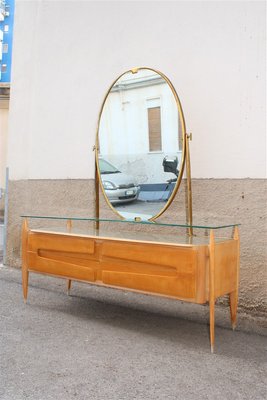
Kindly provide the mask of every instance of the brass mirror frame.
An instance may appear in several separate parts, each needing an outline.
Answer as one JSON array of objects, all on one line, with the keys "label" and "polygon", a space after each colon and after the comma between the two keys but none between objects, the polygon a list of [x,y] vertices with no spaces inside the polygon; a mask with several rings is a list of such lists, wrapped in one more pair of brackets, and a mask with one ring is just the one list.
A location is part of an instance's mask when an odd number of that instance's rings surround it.
[{"label": "brass mirror frame", "polygon": [[[132,69],[131,69],[124,72],[115,80],[109,88],[102,103],[98,119],[97,127],[96,140],[94,148],[95,152],[95,207],[96,205],[95,214],[96,218],[99,219],[99,186],[100,186],[104,197],[107,204],[118,217],[123,220],[126,220],[112,205],[108,199],[103,186],[101,176],[99,164],[99,128],[102,115],[106,100],[113,87],[120,78],[127,73],[135,74],[140,70],[149,70],[158,74],[167,82],[174,96],[177,106],[182,129],[182,156],[180,164],[180,171],[173,191],[165,206],[154,216],[147,221],[154,221],[165,212],[172,202],[180,186],[184,172],[185,164],[186,162],[187,178],[187,223],[192,225],[192,206],[191,183],[190,161],[189,154],[189,140],[191,140],[191,134],[190,136],[186,134],[186,128],[184,115],[180,100],[174,87],[170,80],[161,72],[149,67],[137,67]],[[138,217],[134,220],[141,221]]]}]

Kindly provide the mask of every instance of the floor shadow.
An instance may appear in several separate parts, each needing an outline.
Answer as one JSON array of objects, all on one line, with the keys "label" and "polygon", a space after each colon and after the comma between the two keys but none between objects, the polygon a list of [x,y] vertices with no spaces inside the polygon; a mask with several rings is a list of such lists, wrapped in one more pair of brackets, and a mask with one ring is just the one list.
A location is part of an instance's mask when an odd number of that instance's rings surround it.
[{"label": "floor shadow", "polygon": [[[210,353],[209,334],[209,327],[208,323],[201,323],[186,319],[184,316],[177,314],[175,316],[170,312],[161,311],[156,307],[151,306],[148,311],[142,308],[139,303],[124,301],[121,295],[118,300],[113,298],[108,294],[105,299],[105,292],[102,291],[101,298],[97,298],[88,294],[85,298],[75,294],[69,296],[65,295],[59,296],[56,307],[48,301],[45,295],[40,302],[40,296],[31,299],[29,307],[51,312],[55,311],[69,315],[71,318],[83,320],[90,324],[92,322],[96,323],[99,329],[102,329],[108,332],[110,328],[115,328],[120,331],[137,332],[152,339],[164,341],[196,351]],[[257,335],[252,335],[242,332],[233,332],[232,330],[219,327],[215,328],[215,354],[235,358],[256,360],[265,363],[265,357],[262,350],[264,345],[264,337]],[[249,344],[253,341],[253,345]]]}]

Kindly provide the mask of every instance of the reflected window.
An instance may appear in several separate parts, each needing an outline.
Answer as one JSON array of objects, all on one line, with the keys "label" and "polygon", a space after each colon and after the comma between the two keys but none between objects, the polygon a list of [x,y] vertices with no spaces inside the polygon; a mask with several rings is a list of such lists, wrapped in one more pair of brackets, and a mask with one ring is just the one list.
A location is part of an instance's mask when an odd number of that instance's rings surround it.
[{"label": "reflected window", "polygon": [[156,151],[160,151],[162,150],[161,129],[161,108],[159,107],[150,107],[152,108],[148,108],[148,120],[149,142],[149,151],[151,152]]}]

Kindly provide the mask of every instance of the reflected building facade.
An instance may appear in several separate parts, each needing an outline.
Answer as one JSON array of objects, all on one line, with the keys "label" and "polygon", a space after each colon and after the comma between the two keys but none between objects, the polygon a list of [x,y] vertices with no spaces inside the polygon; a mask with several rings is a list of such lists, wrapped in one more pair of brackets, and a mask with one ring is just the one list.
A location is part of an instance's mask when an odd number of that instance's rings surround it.
[{"label": "reflected building facade", "polygon": [[100,148],[100,154],[124,173],[134,175],[139,184],[153,184],[166,182],[167,179],[173,178],[173,174],[164,172],[163,165],[163,159],[167,156],[181,158],[181,142],[179,128],[179,119],[177,105],[173,94],[169,86],[161,76],[151,71],[140,71],[136,74],[129,73],[122,76],[112,88],[106,100],[102,114],[99,132]]}]

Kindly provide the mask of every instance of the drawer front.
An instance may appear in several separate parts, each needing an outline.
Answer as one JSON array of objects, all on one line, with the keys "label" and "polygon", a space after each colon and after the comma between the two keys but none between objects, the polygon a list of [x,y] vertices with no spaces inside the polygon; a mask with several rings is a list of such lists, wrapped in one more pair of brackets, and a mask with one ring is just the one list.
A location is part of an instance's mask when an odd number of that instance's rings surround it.
[{"label": "drawer front", "polygon": [[78,237],[61,234],[44,233],[34,232],[30,232],[28,239],[28,251],[32,251],[36,252],[41,249],[46,250],[63,251],[76,253],[93,254],[95,250],[95,244],[94,239]]},{"label": "drawer front", "polygon": [[105,241],[102,245],[102,255],[101,259],[102,273],[102,281],[106,284],[165,295],[179,298],[192,299],[196,299],[196,285],[197,251],[191,247],[184,247],[161,245],[146,243],[120,242]]},{"label": "drawer front", "polygon": [[156,293],[182,299],[195,299],[196,295],[196,290],[195,277],[191,275],[184,275],[174,278],[165,276],[140,274],[134,274],[122,272],[110,271],[103,271],[102,278],[103,283],[114,286],[122,287],[146,292],[151,293]]},{"label": "drawer front", "polygon": [[99,265],[98,256],[98,247],[93,239],[64,235],[60,235],[49,233],[30,232],[28,239],[28,244],[27,261],[29,270],[77,279],[89,281],[96,281],[96,272],[95,272]]},{"label": "drawer front", "polygon": [[96,276],[92,263],[91,266],[92,267],[79,265],[73,263],[56,260],[45,258],[39,256],[35,253],[30,252],[28,255],[28,267],[30,271],[33,271],[48,274],[81,280],[94,282],[96,278],[95,279],[95,274]]},{"label": "drawer front", "polygon": [[159,245],[151,243],[140,243],[112,241],[104,241],[102,245],[102,259],[103,261],[112,259],[128,261],[139,263],[152,264],[150,265],[165,267],[169,267],[177,271],[178,268],[180,272],[192,273],[194,268],[195,252],[192,247],[183,247],[163,245]]},{"label": "drawer front", "polygon": [[39,232],[30,232],[28,237],[27,260],[27,267],[32,271],[56,275],[68,278],[101,283],[108,285],[150,293],[159,294],[201,303],[205,301],[206,256],[205,255],[206,249],[192,246],[178,246],[150,243],[136,242],[85,237],[78,237],[69,235]]}]

